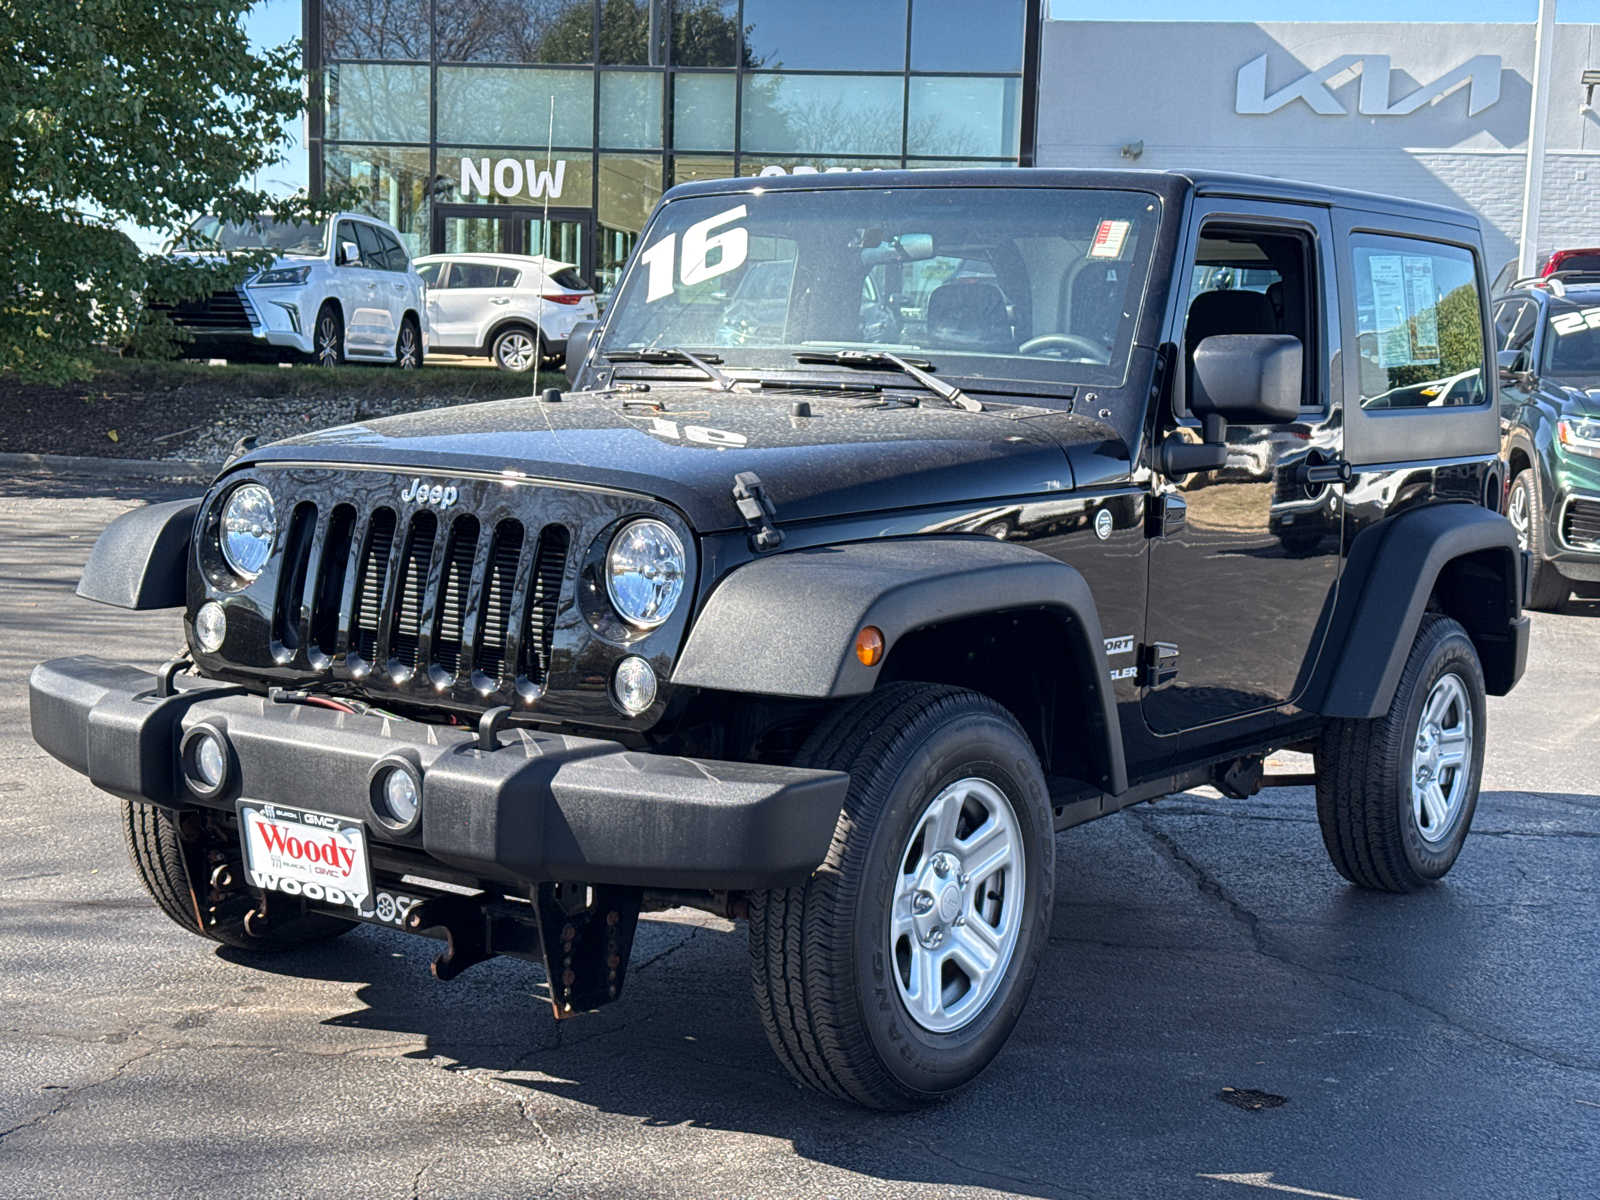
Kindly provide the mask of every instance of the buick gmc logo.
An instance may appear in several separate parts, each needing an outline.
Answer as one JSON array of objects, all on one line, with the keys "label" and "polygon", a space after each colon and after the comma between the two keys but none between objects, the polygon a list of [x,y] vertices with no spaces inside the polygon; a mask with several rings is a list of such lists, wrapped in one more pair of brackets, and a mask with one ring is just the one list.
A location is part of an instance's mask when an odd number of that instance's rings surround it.
[{"label": "buick gmc logo", "polygon": [[399,498],[402,503],[414,502],[422,506],[433,506],[442,510],[453,506],[458,497],[458,489],[452,485],[427,484],[419,478],[414,478],[406,490],[401,493]]}]

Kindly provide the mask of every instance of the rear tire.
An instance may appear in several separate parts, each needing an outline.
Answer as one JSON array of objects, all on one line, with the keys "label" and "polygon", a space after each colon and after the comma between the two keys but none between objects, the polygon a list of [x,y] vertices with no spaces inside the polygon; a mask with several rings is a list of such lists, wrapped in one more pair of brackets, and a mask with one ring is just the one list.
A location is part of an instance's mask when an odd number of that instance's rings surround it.
[{"label": "rear tire", "polygon": [[988,698],[945,685],[895,684],[838,707],[807,740],[794,765],[848,771],[852,781],[827,857],[805,886],[751,893],[749,910],[752,983],[764,1026],[777,1057],[798,1080],[827,1094],[872,1108],[905,1110],[934,1101],[970,1082],[1000,1052],[1022,1012],[1046,943],[1053,899],[1053,827],[1045,783],[1032,745],[1010,714]]},{"label": "rear tire", "polygon": [[1544,545],[1545,515],[1540,499],[1534,469],[1525,467],[1513,480],[1507,499],[1507,516],[1516,530],[1521,548],[1531,552],[1530,608],[1539,611],[1558,611],[1569,595],[1573,586],[1546,557]]},{"label": "rear tire", "polygon": [[1443,877],[1452,867],[1469,832],[1481,782],[1486,728],[1484,683],[1477,653],[1462,625],[1444,615],[1425,614],[1387,714],[1370,720],[1332,720],[1321,733],[1316,749],[1318,818],[1325,846],[1335,868],[1349,881],[1365,888],[1408,893]]},{"label": "rear tire", "polygon": [[521,326],[512,326],[498,333],[491,344],[491,357],[499,369],[514,373],[524,373],[538,368],[544,357],[542,340],[537,331]]},{"label": "rear tire", "polygon": [[[189,932],[232,947],[267,952],[287,951],[348,932],[356,923],[318,913],[303,914],[272,924],[259,937],[246,931],[242,915],[247,906],[236,904],[221,907],[216,922],[203,925],[196,896],[207,881],[197,881],[193,892],[184,859],[183,836],[174,812],[153,806],[124,801],[122,808],[123,832],[131,861],[141,882],[158,907],[172,921]],[[298,903],[291,897],[282,897],[285,906]]]}]

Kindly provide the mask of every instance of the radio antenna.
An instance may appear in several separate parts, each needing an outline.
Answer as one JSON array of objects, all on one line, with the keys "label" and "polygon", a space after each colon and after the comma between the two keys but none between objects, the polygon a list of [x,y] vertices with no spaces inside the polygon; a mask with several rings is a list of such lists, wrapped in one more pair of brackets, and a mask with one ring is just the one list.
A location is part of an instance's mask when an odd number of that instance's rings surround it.
[{"label": "radio antenna", "polygon": [[549,222],[548,216],[550,193],[554,180],[552,172],[554,108],[554,97],[553,92],[550,97],[549,122],[547,137],[547,155],[544,176],[542,233],[541,238],[546,265],[541,270],[541,275],[548,279],[548,264],[550,257],[552,231]]}]

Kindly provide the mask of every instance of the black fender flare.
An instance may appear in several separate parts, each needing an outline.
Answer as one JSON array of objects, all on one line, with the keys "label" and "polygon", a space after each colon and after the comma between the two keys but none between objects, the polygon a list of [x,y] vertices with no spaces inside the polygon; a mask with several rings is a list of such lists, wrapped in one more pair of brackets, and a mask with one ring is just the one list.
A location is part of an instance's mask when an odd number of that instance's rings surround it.
[{"label": "black fender flare", "polygon": [[[1034,550],[986,538],[941,536],[809,548],[758,559],[732,571],[713,591],[694,622],[671,677],[673,684],[742,693],[827,700],[871,692],[898,639],[910,632],[965,617],[1029,609],[1043,610],[1059,620],[1084,690],[1091,755],[1103,790],[1113,794],[1127,790],[1125,757],[1099,617],[1089,585],[1075,568]],[[861,664],[854,650],[855,635],[866,625],[876,626],[883,634],[886,654],[872,667]]]},{"label": "black fender flare", "polygon": [[131,510],[114,519],[100,534],[86,563],[76,591],[79,597],[126,609],[147,610],[180,607],[186,604],[187,559],[201,499],[195,498],[153,504]]},{"label": "black fender flare", "polygon": [[1489,695],[1506,695],[1520,678],[1526,663],[1528,620],[1521,612],[1524,569],[1515,531],[1507,519],[1474,503],[1431,504],[1398,514],[1363,530],[1352,540],[1320,656],[1300,701],[1300,707],[1329,717],[1371,719],[1387,712],[1430,596],[1464,625],[1478,651]]}]

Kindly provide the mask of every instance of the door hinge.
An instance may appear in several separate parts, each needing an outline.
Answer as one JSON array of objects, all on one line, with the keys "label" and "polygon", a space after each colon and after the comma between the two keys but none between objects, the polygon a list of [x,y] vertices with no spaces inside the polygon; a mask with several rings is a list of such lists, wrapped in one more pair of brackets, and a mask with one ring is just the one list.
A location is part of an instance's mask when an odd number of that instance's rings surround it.
[{"label": "door hinge", "polygon": [[775,525],[776,507],[755,472],[742,472],[735,475],[732,496],[740,514],[747,525],[752,548],[758,552],[774,550],[781,546],[785,536]]},{"label": "door hinge", "polygon": [[1152,496],[1146,510],[1146,536],[1153,539],[1170,536],[1182,531],[1186,525],[1187,509],[1186,500],[1174,493],[1169,492]]},{"label": "door hinge", "polygon": [[1140,687],[1158,688],[1172,681],[1178,674],[1177,661],[1180,655],[1179,649],[1174,644],[1158,642],[1141,646],[1140,655]]}]

